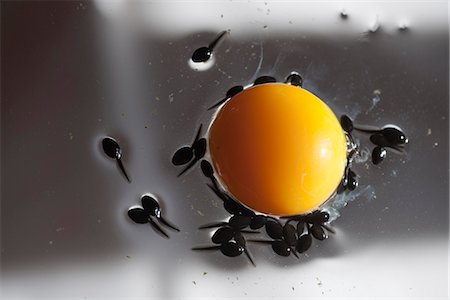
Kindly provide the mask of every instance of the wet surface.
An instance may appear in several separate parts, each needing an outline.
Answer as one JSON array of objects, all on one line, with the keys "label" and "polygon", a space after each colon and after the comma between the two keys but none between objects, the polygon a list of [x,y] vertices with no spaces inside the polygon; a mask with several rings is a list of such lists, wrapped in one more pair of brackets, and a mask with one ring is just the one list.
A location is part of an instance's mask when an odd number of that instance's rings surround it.
[{"label": "wet surface", "polygon": [[[166,298],[215,297],[357,297],[445,297],[448,283],[448,116],[448,36],[446,3],[385,4],[344,6],[333,4],[318,12],[316,4],[232,4],[204,7],[210,19],[201,26],[183,12],[185,4],[135,4],[128,7],[97,5],[93,2],[2,2],[1,52],[2,56],[2,155],[1,239],[2,297],[162,297]],[[214,251],[203,253],[191,251],[192,246],[211,243],[211,237],[198,229],[201,225],[229,217],[221,202],[207,186],[199,163],[177,178],[182,169],[173,165],[172,157],[177,150],[191,143],[201,123],[208,124],[213,114],[208,108],[219,102],[232,87],[249,85],[262,75],[283,79],[294,71],[301,75],[303,87],[323,99],[339,117],[346,113],[356,124],[399,125],[409,139],[405,156],[389,152],[379,165],[372,165],[370,135],[358,135],[357,140],[366,156],[353,167],[359,184],[350,198],[335,205],[341,216],[332,223],[337,233],[316,244],[297,260],[284,242],[266,246],[247,244],[257,264],[255,270],[244,256],[230,259]],[[181,232],[171,232],[169,240],[157,235],[148,226],[135,224],[126,214],[147,192],[155,196],[165,217],[176,224]],[[209,44],[220,31],[228,29],[230,33],[214,51],[213,64],[204,70],[192,68],[189,62],[195,49]],[[121,159],[132,179],[130,184],[119,175],[116,163],[103,152],[101,140],[113,136],[125,154]],[[161,11],[173,11],[180,22],[163,21]],[[139,13],[155,15],[144,19],[168,26],[147,25]],[[231,255],[241,251],[234,245],[222,250]],[[191,158],[187,150],[179,163]],[[302,17],[291,13],[304,10]],[[306,239],[298,248],[309,246]],[[193,23],[182,29],[178,24]]]}]

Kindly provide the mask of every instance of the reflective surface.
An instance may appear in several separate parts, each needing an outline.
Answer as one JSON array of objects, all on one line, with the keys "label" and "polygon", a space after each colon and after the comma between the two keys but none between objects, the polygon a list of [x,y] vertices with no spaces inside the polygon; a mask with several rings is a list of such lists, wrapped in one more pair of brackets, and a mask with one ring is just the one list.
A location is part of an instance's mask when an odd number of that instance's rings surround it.
[{"label": "reflective surface", "polygon": [[[350,3],[229,3],[107,2],[12,2],[2,2],[1,18],[2,98],[1,292],[3,299],[49,297],[76,298],[256,298],[299,298],[376,297],[381,298],[448,297],[448,136],[448,11],[446,2]],[[200,225],[227,217],[220,200],[208,190],[198,165],[183,177],[176,177],[180,170],[172,165],[172,156],[179,147],[191,143],[200,124],[212,118],[208,108],[221,99],[231,86],[249,84],[262,74],[284,78],[294,70],[303,76],[305,88],[323,99],[337,115],[348,114],[356,123],[376,125],[396,124],[402,128],[410,140],[406,157],[389,153],[381,164],[374,166],[367,160],[356,166],[360,187],[344,201],[335,204],[341,216],[332,223],[337,232],[327,240],[316,244],[301,259],[277,257],[269,247],[251,246],[257,267],[253,268],[244,257],[228,258],[216,252],[204,253],[193,252],[189,248],[211,241],[208,233],[197,230]],[[165,216],[181,229],[181,233],[171,232],[171,239],[164,239],[147,224],[136,224],[126,215],[129,208],[140,203],[141,196],[148,193],[157,197]],[[231,32],[214,50],[212,58],[206,65],[190,64],[189,60],[196,49],[209,45],[220,32],[227,29]],[[121,146],[123,163],[132,183],[127,182],[114,161],[103,152],[101,141],[109,135]],[[358,139],[367,155],[371,150],[368,139],[361,135]]]}]

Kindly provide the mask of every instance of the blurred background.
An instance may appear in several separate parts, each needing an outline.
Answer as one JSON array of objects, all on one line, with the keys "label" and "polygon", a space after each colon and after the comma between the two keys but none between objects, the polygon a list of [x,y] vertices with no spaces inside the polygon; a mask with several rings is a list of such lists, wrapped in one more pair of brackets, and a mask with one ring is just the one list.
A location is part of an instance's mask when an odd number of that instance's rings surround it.
[{"label": "blurred background", "polygon": [[[66,299],[144,298],[165,299],[210,298],[409,298],[447,298],[449,281],[449,52],[448,5],[447,1],[333,2],[234,2],[100,1],[1,1],[1,299],[61,298]],[[337,233],[324,242],[317,243],[298,261],[293,257],[283,258],[276,256],[269,247],[249,246],[257,265],[253,268],[243,256],[231,260],[217,252],[201,253],[191,251],[190,247],[211,242],[208,232],[196,230],[200,225],[227,218],[220,201],[209,190],[199,169],[195,168],[183,177],[177,177],[179,170],[171,164],[171,157],[180,146],[191,142],[200,123],[209,123],[212,113],[205,109],[223,98],[227,90],[234,85],[247,85],[263,74],[283,80],[293,70],[304,77],[304,87],[324,100],[338,116],[348,113],[357,123],[376,125],[396,124],[404,130],[410,141],[407,156],[390,153],[385,161],[376,167],[366,160],[355,166],[360,184],[358,190],[347,198],[348,205],[339,211],[340,217],[332,223]],[[144,193],[151,193],[159,197],[166,217],[182,229],[167,240],[156,234],[150,226],[134,224],[127,216],[128,208],[139,203]],[[123,162],[132,180],[129,184],[121,175],[114,162],[103,153],[100,143],[104,136],[112,136],[119,141],[123,151]],[[210,43],[222,29],[231,31],[214,51],[214,61],[206,65],[190,63],[193,51]],[[370,151],[368,138],[359,135],[363,153]]]}]

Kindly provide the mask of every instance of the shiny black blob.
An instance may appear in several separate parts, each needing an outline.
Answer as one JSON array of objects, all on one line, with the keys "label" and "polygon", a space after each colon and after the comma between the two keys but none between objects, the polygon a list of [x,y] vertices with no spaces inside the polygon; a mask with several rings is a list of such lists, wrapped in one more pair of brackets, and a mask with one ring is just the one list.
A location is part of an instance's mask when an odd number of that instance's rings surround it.
[{"label": "shiny black blob", "polygon": [[382,162],[386,156],[386,151],[384,147],[383,147],[378,146],[374,148],[372,152],[372,163],[376,165]]},{"label": "shiny black blob", "polygon": [[355,190],[358,185],[357,178],[356,174],[351,170],[349,169],[348,175],[348,179],[347,188],[351,191]]},{"label": "shiny black blob", "polygon": [[222,244],[227,242],[231,240],[233,237],[235,233],[235,231],[230,227],[221,227],[214,233],[211,239],[213,243],[218,244]]},{"label": "shiny black blob", "polygon": [[346,133],[351,133],[353,130],[354,129],[352,120],[346,115],[342,115],[340,119],[340,123],[344,131],[348,132]]},{"label": "shiny black blob", "polygon": [[118,143],[113,139],[109,137],[107,137],[102,140],[102,147],[104,152],[107,156],[116,160],[117,164],[123,175],[124,175],[128,182],[132,182],[131,181],[126,171],[121,159],[122,157],[122,151]]},{"label": "shiny black blob", "polygon": [[201,163],[201,167],[202,173],[203,173],[205,177],[209,178],[213,178],[213,175],[214,173],[212,165],[206,160],[202,160]]},{"label": "shiny black blob", "polygon": [[121,148],[120,147],[118,143],[113,139],[109,137],[102,139],[102,145],[104,153],[111,158],[116,159],[120,159],[122,154]]},{"label": "shiny black blob", "polygon": [[240,232],[235,232],[234,236],[233,238],[236,243],[241,246],[244,247],[246,246],[246,241],[242,233]]},{"label": "shiny black blob", "polygon": [[290,255],[291,251],[291,249],[290,247],[285,241],[281,240],[275,240],[272,244],[272,248],[275,253],[281,256],[282,256],[286,257]]},{"label": "shiny black blob", "polygon": [[229,241],[231,242],[229,242],[222,244],[220,249],[222,253],[226,256],[231,257],[235,257],[241,255],[244,251],[244,247],[243,247],[239,245],[235,242]]},{"label": "shiny black blob", "polygon": [[144,195],[141,199],[141,203],[145,211],[152,216],[155,216],[160,215],[160,211],[161,212],[159,204],[156,199],[148,195]]},{"label": "shiny black blob", "polygon": [[323,240],[327,238],[327,236],[324,230],[321,226],[317,224],[313,224],[310,229],[310,231],[313,237],[319,240]]},{"label": "shiny black blob", "polygon": [[305,218],[308,222],[316,224],[319,224],[328,222],[330,216],[328,212],[324,211],[319,211],[317,210],[307,215]]},{"label": "shiny black blob", "polygon": [[193,149],[189,146],[185,146],[177,150],[172,159],[172,163],[176,166],[183,165],[189,163],[192,159],[194,155]]},{"label": "shiny black blob", "polygon": [[283,228],[281,224],[275,221],[269,220],[268,220],[265,225],[265,228],[268,235],[273,239],[282,239],[283,237]]},{"label": "shiny black blob", "polygon": [[208,47],[201,47],[197,49],[196,49],[193,54],[191,60],[197,63],[201,62],[205,62],[209,60],[211,58],[212,54],[212,50]]},{"label": "shiny black blob", "polygon": [[311,246],[312,244],[312,238],[310,234],[304,234],[298,238],[297,243],[295,248],[297,252],[302,253],[306,252]]},{"label": "shiny black blob", "polygon": [[254,229],[259,229],[263,227],[266,223],[266,217],[262,215],[257,215],[253,217],[250,224],[250,228],[256,230]]},{"label": "shiny black blob", "polygon": [[299,221],[297,224],[297,232],[298,236],[301,236],[303,234],[305,227],[305,222],[303,221]]},{"label": "shiny black blob", "polygon": [[341,182],[337,188],[336,193],[339,194],[343,193],[347,189],[351,191],[355,190],[358,185],[357,179],[357,175],[347,166],[344,172],[344,177]]},{"label": "shiny black blob", "polygon": [[141,208],[133,208],[129,210],[128,211],[128,216],[136,223],[141,224],[145,224],[149,222],[149,217],[148,213]]},{"label": "shiny black blob", "polygon": [[256,85],[268,83],[274,83],[278,81],[273,77],[271,76],[262,76],[258,78],[257,78],[254,83],[254,85]]},{"label": "shiny black blob", "polygon": [[202,62],[206,62],[211,58],[214,49],[220,40],[224,37],[227,32],[228,31],[224,31],[219,34],[217,38],[212,41],[207,47],[201,47],[195,50],[192,56],[192,61],[198,63]]},{"label": "shiny black blob", "polygon": [[243,229],[249,226],[251,221],[251,220],[250,216],[242,215],[235,215],[231,217],[228,223],[230,224],[230,226],[236,229]]},{"label": "shiny black blob", "polygon": [[202,138],[194,142],[193,147],[195,159],[197,160],[201,158],[205,155],[207,146],[207,142],[205,138]]},{"label": "shiny black blob", "polygon": [[240,92],[244,90],[244,87],[239,85],[240,86],[235,86],[229,89],[226,94],[225,98],[224,98],[212,106],[207,109],[209,110],[213,109],[215,108],[226,102],[229,99],[236,95]]},{"label": "shiny black blob", "polygon": [[288,223],[286,223],[283,227],[283,238],[287,245],[291,246],[295,246],[295,245],[297,241],[297,237],[296,232],[297,234],[296,228],[292,225]]},{"label": "shiny black blob", "polygon": [[286,79],[286,83],[290,84],[294,86],[302,87],[303,85],[303,78],[297,73],[291,73]]},{"label": "shiny black blob", "polygon": [[408,141],[405,134],[401,131],[395,128],[391,127],[387,127],[382,129],[380,133],[382,134],[391,145],[403,145],[407,143]]},{"label": "shiny black blob", "polygon": [[228,212],[232,214],[237,214],[241,213],[241,205],[240,205],[236,202],[234,200],[228,199],[223,203],[225,209]]}]

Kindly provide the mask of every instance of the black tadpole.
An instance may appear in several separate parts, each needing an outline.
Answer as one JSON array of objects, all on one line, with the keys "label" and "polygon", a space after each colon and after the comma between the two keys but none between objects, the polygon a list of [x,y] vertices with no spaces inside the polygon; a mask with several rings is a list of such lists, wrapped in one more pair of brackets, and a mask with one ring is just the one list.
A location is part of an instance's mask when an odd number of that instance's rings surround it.
[{"label": "black tadpole", "polygon": [[214,171],[212,165],[206,160],[202,160],[201,163],[201,169],[203,173],[207,178],[214,179]]},{"label": "black tadpole", "polygon": [[344,131],[348,132],[346,133],[351,133],[353,129],[354,129],[352,120],[346,115],[342,115],[340,119],[340,123]]},{"label": "black tadpole", "polygon": [[371,141],[379,146],[385,146],[394,148],[397,147],[401,147],[408,143],[408,139],[404,133],[400,130],[394,127],[387,126],[382,128],[371,127],[367,126],[354,126],[354,129],[363,132],[368,133],[372,133]]},{"label": "black tadpole", "polygon": [[258,85],[268,83],[273,83],[277,82],[276,78],[275,78],[271,76],[260,76],[254,81],[254,85]]},{"label": "black tadpole", "polygon": [[185,146],[181,148],[176,151],[172,158],[172,163],[177,166],[183,165],[187,165],[178,175],[178,177],[186,172],[195,165],[198,161],[202,159],[206,153],[207,147],[207,140],[204,138],[200,138],[201,133],[202,129],[202,123],[198,130],[194,140],[191,146]]},{"label": "black tadpole", "polygon": [[221,100],[212,106],[207,109],[209,110],[213,109],[215,108],[226,102],[226,101],[234,96],[240,92],[243,91],[244,87],[239,85],[240,86],[235,86],[231,88],[227,91],[226,96]]},{"label": "black tadpole", "polygon": [[284,240],[278,239],[274,240],[249,240],[249,242],[264,244],[271,245],[272,249],[277,255],[286,257],[288,257],[292,252],[297,259],[299,258],[292,247]]},{"label": "black tadpole", "polygon": [[141,200],[142,208],[138,207],[129,209],[128,212],[128,216],[136,223],[140,224],[144,224],[149,223],[153,229],[164,236],[164,237],[169,238],[169,236],[159,225],[156,221],[169,228],[176,231],[180,231],[177,227],[170,223],[162,217],[161,208],[157,200],[153,197],[149,195],[142,195]]},{"label": "black tadpole", "polygon": [[267,221],[265,225],[265,228],[267,233],[271,238],[276,239],[282,239],[283,237],[283,228],[281,224],[277,222],[273,221]]},{"label": "black tadpole", "polygon": [[190,248],[195,251],[210,250],[219,250],[226,256],[231,257],[235,257],[240,255],[245,252],[244,247],[243,247],[234,241],[229,241],[220,245],[210,246],[202,246]]},{"label": "black tadpole", "polygon": [[297,236],[296,234],[297,232],[294,226],[288,223],[286,223],[283,227],[283,238],[286,243],[290,246],[295,246],[297,240]]},{"label": "black tadpole", "polygon": [[193,154],[193,150],[190,146],[186,146],[177,150],[173,157],[172,158],[172,163],[176,166],[183,165],[188,163],[192,160],[194,153]]},{"label": "black tadpole", "polygon": [[321,226],[317,224],[313,224],[310,229],[311,230],[311,234],[317,239],[319,240],[323,240],[327,238],[327,236],[324,230]]},{"label": "black tadpole", "polygon": [[217,45],[222,39],[228,31],[222,31],[209,45],[205,47],[201,47],[195,50],[191,58],[193,62],[197,63],[204,62],[208,61],[211,57],[214,49]]},{"label": "black tadpole", "polygon": [[285,82],[294,86],[302,87],[303,85],[303,79],[298,73],[294,72],[293,72],[287,77]]},{"label": "black tadpole", "polygon": [[374,148],[372,152],[372,160],[373,164],[377,165],[378,164],[382,162],[386,156],[386,152],[385,148],[378,146]]},{"label": "black tadpole", "polygon": [[306,252],[311,246],[312,244],[312,238],[309,232],[306,234],[302,235],[298,238],[296,246],[296,251],[300,253]]},{"label": "black tadpole", "polygon": [[107,137],[102,140],[102,145],[104,153],[109,157],[115,159],[120,170],[127,180],[128,182],[132,182],[131,181],[126,171],[121,159],[122,157],[122,151],[118,143],[113,138]]},{"label": "black tadpole", "polygon": [[229,241],[234,237],[235,231],[230,227],[222,227],[217,230],[216,230],[211,239],[214,244],[221,244]]}]

